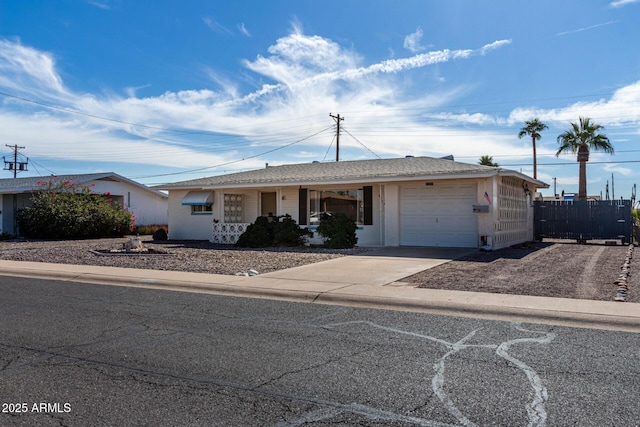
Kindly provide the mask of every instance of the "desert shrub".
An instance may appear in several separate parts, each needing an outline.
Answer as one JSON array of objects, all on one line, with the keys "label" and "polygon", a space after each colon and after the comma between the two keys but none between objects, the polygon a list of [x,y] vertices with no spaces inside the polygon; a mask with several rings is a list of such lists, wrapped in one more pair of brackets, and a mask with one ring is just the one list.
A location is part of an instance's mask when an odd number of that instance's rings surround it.
[{"label": "desert shrub", "polygon": [[157,230],[153,232],[152,236],[154,241],[164,241],[168,239],[168,235],[165,229],[163,228],[158,228]]},{"label": "desert shrub", "polygon": [[41,188],[35,191],[31,199],[34,206],[24,208],[18,211],[17,220],[21,233],[28,237],[47,238],[94,238],[118,236],[131,232],[134,226],[134,216],[111,198],[109,193],[101,194],[93,193],[89,187],[79,187],[70,182],[39,182]]},{"label": "desert shrub", "polygon": [[167,225],[164,225],[155,224],[151,225],[136,225],[135,232],[136,230],[136,234],[141,235],[152,235],[157,232],[157,231],[162,230],[166,233],[168,228]]},{"label": "desert shrub", "polygon": [[353,248],[357,243],[358,239],[356,235],[357,226],[354,220],[343,213],[336,213],[328,214],[324,213],[321,217],[317,232],[325,238],[325,246],[329,248],[340,249]]},{"label": "desert shrub", "polygon": [[249,225],[244,233],[239,238],[235,246],[256,248],[261,247],[284,246],[301,246],[304,242],[304,236],[309,235],[308,229],[299,227],[294,219],[289,215],[277,217],[271,217],[270,221],[268,217],[261,216],[257,218],[254,223]]}]

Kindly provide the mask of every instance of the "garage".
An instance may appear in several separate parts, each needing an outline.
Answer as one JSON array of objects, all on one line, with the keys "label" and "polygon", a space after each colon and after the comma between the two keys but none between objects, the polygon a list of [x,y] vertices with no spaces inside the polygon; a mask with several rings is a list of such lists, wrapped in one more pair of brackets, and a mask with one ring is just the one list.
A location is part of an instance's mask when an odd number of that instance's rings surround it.
[{"label": "garage", "polygon": [[477,203],[477,185],[475,181],[455,180],[457,181],[441,181],[413,183],[400,187],[400,245],[407,246],[473,247],[478,247],[478,224],[477,215],[473,211],[473,205]]}]

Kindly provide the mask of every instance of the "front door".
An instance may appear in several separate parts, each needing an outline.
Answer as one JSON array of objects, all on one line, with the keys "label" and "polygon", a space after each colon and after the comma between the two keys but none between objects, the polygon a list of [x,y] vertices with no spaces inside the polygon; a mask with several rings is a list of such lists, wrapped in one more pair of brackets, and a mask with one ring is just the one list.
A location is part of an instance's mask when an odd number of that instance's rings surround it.
[{"label": "front door", "polygon": [[277,216],[276,192],[262,192],[261,195],[261,216],[270,216],[268,215]]}]

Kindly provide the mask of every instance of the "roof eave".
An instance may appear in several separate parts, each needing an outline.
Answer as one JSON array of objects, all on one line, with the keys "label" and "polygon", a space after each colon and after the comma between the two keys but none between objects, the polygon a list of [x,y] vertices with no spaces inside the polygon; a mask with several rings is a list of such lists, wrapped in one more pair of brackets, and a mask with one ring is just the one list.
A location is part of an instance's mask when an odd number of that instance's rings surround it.
[{"label": "roof eave", "polygon": [[217,190],[243,188],[261,188],[280,187],[328,185],[369,184],[376,184],[398,182],[430,180],[471,179],[488,178],[497,175],[499,170],[493,170],[458,173],[428,174],[396,176],[382,177],[378,176],[372,177],[358,177],[346,179],[325,179],[294,181],[252,182],[240,183],[227,183],[207,185],[183,186],[158,186],[153,188],[163,189],[168,191],[177,190]]}]

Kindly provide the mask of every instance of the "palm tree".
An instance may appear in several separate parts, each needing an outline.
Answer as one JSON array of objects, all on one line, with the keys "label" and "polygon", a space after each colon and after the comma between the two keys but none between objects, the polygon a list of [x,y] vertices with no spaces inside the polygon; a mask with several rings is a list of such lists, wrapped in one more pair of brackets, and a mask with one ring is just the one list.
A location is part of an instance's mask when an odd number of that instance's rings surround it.
[{"label": "palm tree", "polygon": [[525,122],[525,126],[522,128],[518,134],[518,138],[522,139],[521,138],[526,135],[530,135],[532,139],[533,151],[533,174],[534,179],[537,179],[537,165],[536,144],[536,140],[541,138],[540,132],[548,128],[546,124],[543,123],[537,118],[530,120]]},{"label": "palm tree", "polygon": [[492,157],[487,155],[484,155],[480,157],[478,164],[486,166],[497,167],[499,166],[499,164],[495,162],[494,162]]},{"label": "palm tree", "polygon": [[604,152],[610,154],[614,154],[614,149],[607,136],[600,133],[600,130],[605,128],[601,125],[592,123],[589,118],[579,117],[579,124],[571,122],[571,130],[566,131],[558,136],[557,140],[560,146],[556,153],[556,157],[565,152],[577,153],[577,160],[579,163],[579,187],[578,200],[586,200],[587,196],[586,167],[586,163],[589,159],[589,153],[591,150]]}]

